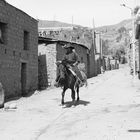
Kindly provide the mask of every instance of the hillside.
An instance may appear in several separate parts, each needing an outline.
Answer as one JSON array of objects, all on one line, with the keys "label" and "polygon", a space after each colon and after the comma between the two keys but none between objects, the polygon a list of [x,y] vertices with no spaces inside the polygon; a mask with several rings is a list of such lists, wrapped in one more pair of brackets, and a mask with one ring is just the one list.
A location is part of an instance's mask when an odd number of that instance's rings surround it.
[{"label": "hillside", "polygon": [[105,29],[112,30],[117,29],[124,26],[125,28],[130,29],[131,27],[131,19],[128,19],[124,20],[117,24],[105,26],[97,27],[96,29],[101,31],[105,31]]},{"label": "hillside", "polygon": [[103,39],[113,40],[118,36],[119,32],[118,32],[122,27],[126,29],[126,33],[128,33],[132,28],[132,23],[130,19],[126,20],[123,20],[123,21],[119,23],[114,25],[104,26],[96,28],[97,33],[98,32],[101,32],[102,34]]},{"label": "hillside", "polygon": [[121,53],[125,54],[127,50],[127,45],[128,47],[130,39],[129,34],[129,32],[132,28],[132,24],[131,19],[126,19],[128,20],[123,20],[123,21],[117,24],[108,26],[104,26],[96,28],[96,32],[97,31],[102,33],[103,45],[104,50],[103,50],[105,55],[116,55],[116,53],[122,54]]}]

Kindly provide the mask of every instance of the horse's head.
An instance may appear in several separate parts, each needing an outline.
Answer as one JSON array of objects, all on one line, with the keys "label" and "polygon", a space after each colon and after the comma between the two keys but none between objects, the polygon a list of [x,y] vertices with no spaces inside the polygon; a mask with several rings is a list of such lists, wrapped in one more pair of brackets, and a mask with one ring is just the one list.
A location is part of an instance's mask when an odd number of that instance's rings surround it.
[{"label": "horse's head", "polygon": [[66,66],[63,62],[64,61],[60,62],[62,61],[57,61],[56,66],[57,64],[58,70],[59,75],[58,73],[59,77],[59,81],[58,79],[59,85],[61,85],[61,86],[65,84],[67,71],[67,67]]}]

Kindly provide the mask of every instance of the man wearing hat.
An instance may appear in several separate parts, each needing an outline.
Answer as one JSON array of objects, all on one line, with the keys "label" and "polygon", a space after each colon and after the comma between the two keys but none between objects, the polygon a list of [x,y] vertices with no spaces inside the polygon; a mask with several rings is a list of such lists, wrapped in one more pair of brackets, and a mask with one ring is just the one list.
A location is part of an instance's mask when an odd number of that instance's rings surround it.
[{"label": "man wearing hat", "polygon": [[73,46],[69,43],[69,45],[68,43],[65,47],[64,45],[64,49],[66,49],[66,53],[63,58],[63,61],[67,62],[68,65],[72,66],[72,67],[77,65],[79,62],[79,57],[77,53],[75,51]]},{"label": "man wearing hat", "polygon": [[[73,74],[73,75],[78,76],[79,80],[80,78],[81,84],[82,86],[82,81],[84,80],[82,75],[78,68],[78,64],[80,63],[78,54],[76,53],[73,46],[69,43],[63,47],[65,48],[63,49],[66,49],[66,54],[64,56],[62,61],[66,62],[67,67],[70,69]],[[57,83],[58,79],[58,77],[56,80]],[[55,85],[57,85],[56,83]]]}]

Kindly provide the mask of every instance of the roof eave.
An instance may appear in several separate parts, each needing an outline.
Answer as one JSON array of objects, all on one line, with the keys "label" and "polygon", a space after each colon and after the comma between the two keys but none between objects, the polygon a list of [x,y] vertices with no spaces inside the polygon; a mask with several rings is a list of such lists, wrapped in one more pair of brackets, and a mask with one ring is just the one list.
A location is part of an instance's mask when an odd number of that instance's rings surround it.
[{"label": "roof eave", "polygon": [[41,37],[39,36],[38,42],[40,42],[40,43],[44,41],[47,41],[51,43],[49,44],[52,44],[57,42],[61,43],[59,42],[66,44],[64,43],[69,43],[79,45],[89,50],[89,48],[88,47],[84,45],[79,43],[66,41],[62,40],[53,39],[51,38]]}]

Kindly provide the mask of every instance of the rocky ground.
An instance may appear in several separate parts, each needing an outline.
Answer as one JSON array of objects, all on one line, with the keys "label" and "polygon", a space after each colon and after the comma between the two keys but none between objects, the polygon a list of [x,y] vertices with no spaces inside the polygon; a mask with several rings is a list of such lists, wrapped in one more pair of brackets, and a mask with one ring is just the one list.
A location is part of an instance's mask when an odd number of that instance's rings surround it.
[{"label": "rocky ground", "polygon": [[118,70],[109,71],[104,74],[99,75],[88,80],[88,88],[84,87],[80,88],[80,102],[73,104],[71,101],[70,90],[67,91],[65,97],[65,105],[61,107],[61,88],[54,89],[50,89],[39,92],[35,92],[35,94],[27,98],[21,98],[17,100],[11,101],[6,103],[5,106],[8,106],[12,104],[16,104],[17,109],[0,109],[0,140],[86,140],[140,140],[140,81],[134,78],[129,74],[129,70],[127,66],[123,66]]}]

